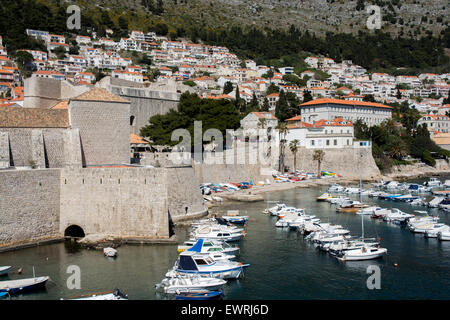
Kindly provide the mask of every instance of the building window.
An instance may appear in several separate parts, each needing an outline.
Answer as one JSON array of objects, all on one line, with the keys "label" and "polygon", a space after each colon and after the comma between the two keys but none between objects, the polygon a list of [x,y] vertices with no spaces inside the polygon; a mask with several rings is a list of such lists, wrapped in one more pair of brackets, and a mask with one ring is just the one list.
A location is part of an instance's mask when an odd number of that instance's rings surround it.
[{"label": "building window", "polygon": [[313,140],[311,140],[311,145],[314,146],[315,145],[315,141]]},{"label": "building window", "polygon": [[334,143],[334,145],[337,146],[337,140],[335,138]]},{"label": "building window", "polygon": [[329,142],[331,141],[327,140],[326,139],[326,144],[328,147],[330,143]]}]

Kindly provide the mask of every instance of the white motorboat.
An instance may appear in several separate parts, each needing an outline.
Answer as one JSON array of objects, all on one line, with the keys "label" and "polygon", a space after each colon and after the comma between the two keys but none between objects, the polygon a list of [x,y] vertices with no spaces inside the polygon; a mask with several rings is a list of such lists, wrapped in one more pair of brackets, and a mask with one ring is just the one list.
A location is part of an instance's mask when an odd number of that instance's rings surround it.
[{"label": "white motorboat", "polygon": [[394,190],[398,189],[399,183],[396,181],[389,181],[391,182],[387,182],[383,187],[389,190]]},{"label": "white motorboat", "polygon": [[406,213],[396,208],[394,208],[390,211],[392,212],[385,215],[384,214],[383,220],[389,222],[400,224],[405,223],[407,219],[408,219],[415,216],[414,215]]},{"label": "white motorboat", "polygon": [[193,237],[196,239],[219,240],[225,241],[227,242],[238,241],[246,234],[242,231],[230,231],[226,229],[214,228],[214,229],[209,226],[205,226],[207,227],[200,228],[193,233]]},{"label": "white motorboat", "polygon": [[116,257],[117,255],[117,250],[113,248],[109,247],[108,248],[104,248],[103,251],[104,255],[108,257]]},{"label": "white motorboat", "polygon": [[350,194],[359,194],[360,192],[360,188],[353,187],[349,187],[345,189],[344,192]]},{"label": "white motorboat", "polygon": [[329,198],[329,202],[332,204],[342,205],[343,203],[351,201],[351,199],[347,197],[337,197],[335,198]]},{"label": "white motorboat", "polygon": [[439,228],[445,225],[441,223],[426,222],[426,223],[414,225],[415,226],[410,227],[410,231],[414,233],[421,233],[425,234],[427,231],[431,231],[435,229],[435,228]]},{"label": "white motorboat", "polygon": [[342,192],[346,189],[344,187],[338,184],[332,184],[328,187],[327,191],[330,192]]},{"label": "white motorboat", "polygon": [[285,217],[288,216],[297,216],[301,215],[305,213],[304,209],[301,209],[293,207],[286,207],[277,213],[277,215],[280,219]]},{"label": "white motorboat", "polygon": [[432,200],[428,202],[428,207],[435,208],[437,208],[441,202],[446,198],[441,196],[437,196],[432,199]]},{"label": "white motorboat", "polygon": [[407,227],[410,229],[422,224],[431,223],[436,223],[439,221],[439,217],[430,216],[426,215],[429,213],[426,211],[422,211],[416,210],[415,212],[419,213],[420,214],[425,214],[425,216],[418,216],[408,219]]},{"label": "white motorboat", "polygon": [[222,216],[222,220],[223,219],[228,222],[238,224],[244,224],[248,222],[249,218],[250,217],[246,216],[239,215],[239,210],[228,210],[227,215]]},{"label": "white motorboat", "polygon": [[115,289],[114,291],[110,292],[104,292],[85,295],[81,295],[81,296],[69,299],[70,300],[128,300],[128,296],[127,295],[122,293],[119,289]]},{"label": "white motorboat", "polygon": [[376,213],[377,212],[381,212],[383,210],[387,211],[389,210],[380,207],[372,206],[371,207],[363,208],[356,212],[356,214],[361,215],[372,215]]},{"label": "white motorboat", "polygon": [[235,279],[240,277],[245,269],[250,265],[248,264],[243,264],[239,262],[229,261],[215,261],[211,258],[207,256],[198,254],[198,253],[191,251],[183,251],[180,255],[172,271],[169,271],[166,275],[166,277],[173,277],[177,275],[199,275],[205,277],[212,277],[224,279]]},{"label": "white motorboat", "polygon": [[446,209],[450,209],[450,198],[446,198],[440,202],[438,206],[439,208],[444,210]]},{"label": "white motorboat", "polygon": [[0,266],[0,276],[7,275],[8,273],[12,268],[12,266]]},{"label": "white motorboat", "polygon": [[445,180],[444,184],[443,185],[444,187],[449,188],[450,188],[450,180]]},{"label": "white motorboat", "polygon": [[430,180],[426,182],[423,184],[429,187],[440,187],[442,183],[441,182],[439,179],[433,177],[429,179]]},{"label": "white motorboat", "polygon": [[384,192],[380,191],[369,191],[369,197],[377,197]]},{"label": "white motorboat", "polygon": [[286,208],[286,205],[284,204],[277,204],[277,205],[273,207],[268,209],[269,213],[274,216],[278,216],[276,215],[281,211]]},{"label": "white motorboat", "polygon": [[199,290],[203,289],[212,291],[221,290],[223,286],[228,281],[218,278],[210,277],[190,276],[192,277],[186,276],[187,277],[166,278],[161,281],[161,283],[155,285],[156,290],[168,294],[174,294],[180,292],[190,292],[194,290]]},{"label": "white motorboat", "polygon": [[437,236],[440,241],[450,241],[450,231],[442,231],[438,233],[438,236]]},{"label": "white motorboat", "polygon": [[332,194],[326,193],[323,194],[315,199],[318,201],[325,201],[332,196],[330,195]]},{"label": "white motorboat", "polygon": [[439,233],[442,232],[450,232],[450,226],[443,224],[438,223],[440,224],[435,224],[431,230],[427,230],[424,235],[427,238],[437,238]]},{"label": "white motorboat", "polygon": [[233,255],[223,253],[221,250],[215,250],[210,247],[204,247],[204,244],[205,240],[203,239],[199,239],[192,247],[186,250],[186,251],[190,251],[194,252],[211,257],[214,261],[225,260],[229,260],[235,258],[235,256]]},{"label": "white motorboat", "polygon": [[[203,242],[202,253],[220,252],[225,254],[232,255],[239,253],[240,248],[236,245],[231,245],[226,242],[217,240],[206,240]],[[193,239],[191,240],[185,241],[183,245],[178,246],[178,252],[180,253],[191,248],[196,244],[198,240]]]}]

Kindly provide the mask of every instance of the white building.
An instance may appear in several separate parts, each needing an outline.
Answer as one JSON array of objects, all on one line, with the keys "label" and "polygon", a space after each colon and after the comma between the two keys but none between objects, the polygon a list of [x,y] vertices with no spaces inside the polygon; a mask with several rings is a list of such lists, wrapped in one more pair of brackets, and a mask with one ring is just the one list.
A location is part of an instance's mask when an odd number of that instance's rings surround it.
[{"label": "white building", "polygon": [[439,114],[436,115],[432,114],[428,114],[423,116],[422,117],[418,122],[418,125],[426,124],[429,131],[429,132],[433,132],[448,133],[450,128],[450,119],[448,116]]},{"label": "white building", "polygon": [[288,132],[286,135],[286,143],[288,146],[291,141],[295,140],[299,140],[299,146],[310,149],[328,149],[351,148],[368,148],[372,145],[369,141],[357,142],[354,141],[354,128],[352,122],[339,118],[332,120],[326,120],[322,119],[317,121],[313,124],[303,122],[301,116],[297,116],[287,120],[288,126]]},{"label": "white building", "polygon": [[361,120],[369,126],[377,125],[386,120],[392,118],[392,107],[377,103],[357,101],[351,101],[336,99],[317,99],[302,104],[300,105],[302,118],[305,122],[312,123],[321,119],[328,120],[332,120],[336,118],[341,118],[353,122]]}]

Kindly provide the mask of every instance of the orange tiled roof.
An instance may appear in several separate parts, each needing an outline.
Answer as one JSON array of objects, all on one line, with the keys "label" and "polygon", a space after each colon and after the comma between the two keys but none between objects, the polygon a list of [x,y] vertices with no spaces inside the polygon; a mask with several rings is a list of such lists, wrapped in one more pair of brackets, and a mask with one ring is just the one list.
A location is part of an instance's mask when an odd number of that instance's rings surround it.
[{"label": "orange tiled roof", "polygon": [[296,116],[286,120],[287,121],[300,121],[301,119],[301,115],[298,115]]},{"label": "orange tiled roof", "polygon": [[34,108],[0,108],[0,127],[7,128],[68,128],[69,126],[68,110],[58,110]]},{"label": "orange tiled roof", "polygon": [[130,136],[130,144],[149,144],[149,142],[143,138],[133,133],[131,133]]},{"label": "orange tiled roof", "polygon": [[271,120],[278,120],[272,113],[268,112],[251,112],[254,114],[259,118],[262,119],[269,119],[263,115],[269,115]]},{"label": "orange tiled roof", "polygon": [[67,110],[68,108],[68,101],[62,101],[55,105],[56,106],[51,107],[51,109],[56,110]]},{"label": "orange tiled roof", "polygon": [[376,107],[392,109],[392,107],[378,103],[371,102],[357,101],[353,101],[337,99],[323,98],[322,99],[318,99],[307,102],[300,105],[301,106],[307,106],[325,104],[339,104],[344,105],[363,106]]},{"label": "orange tiled roof", "polygon": [[96,101],[109,102],[126,103],[130,103],[130,102],[118,96],[111,93],[104,89],[98,88],[93,88],[93,89],[80,95],[79,96],[72,99],[72,100],[77,101]]}]

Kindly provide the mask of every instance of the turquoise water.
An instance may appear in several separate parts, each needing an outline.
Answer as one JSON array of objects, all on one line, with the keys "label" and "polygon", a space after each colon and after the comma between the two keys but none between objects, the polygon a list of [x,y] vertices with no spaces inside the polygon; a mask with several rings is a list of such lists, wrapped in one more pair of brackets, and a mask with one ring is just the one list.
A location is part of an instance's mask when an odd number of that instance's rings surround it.
[{"label": "turquoise water", "polygon": [[[435,239],[426,239],[421,235],[416,235],[399,226],[364,217],[365,236],[381,237],[382,246],[388,248],[388,254],[382,259],[363,262],[341,262],[325,253],[319,251],[296,232],[275,227],[276,218],[261,214],[264,209],[275,204],[264,202],[251,203],[238,203],[220,208],[220,210],[239,209],[250,216],[246,238],[240,242],[241,253],[237,260],[252,264],[246,271],[243,279],[231,281],[224,287],[225,299],[424,299],[450,299],[450,242],[440,242]],[[154,285],[162,280],[177,258],[177,245],[134,246],[130,245],[118,247],[119,255],[117,259],[106,258],[101,251],[80,249],[67,242],[0,254],[0,265],[13,265],[15,270],[23,268],[23,275],[12,274],[0,280],[25,278],[33,275],[32,265],[37,275],[49,275],[51,280],[43,291],[13,297],[13,299],[60,299],[87,293],[106,291],[118,288],[129,295],[130,299],[159,299],[154,290]],[[361,235],[361,217],[353,214],[337,214],[334,207],[326,202],[317,202],[315,198],[324,192],[325,188],[301,188],[266,195],[266,201],[279,201],[291,206],[306,208],[308,213],[316,215],[324,222],[340,224],[351,231],[352,236]],[[369,276],[366,272],[368,265],[378,265],[381,270],[381,290],[367,290],[366,281]],[[67,269],[72,264],[81,268],[81,290],[69,290],[65,284],[69,276]],[[397,207],[406,212],[426,209],[399,203],[364,198],[364,200],[385,207]],[[450,224],[449,214],[432,209],[429,213],[441,216],[441,222]],[[188,229],[176,228],[180,243],[186,239]]]}]

